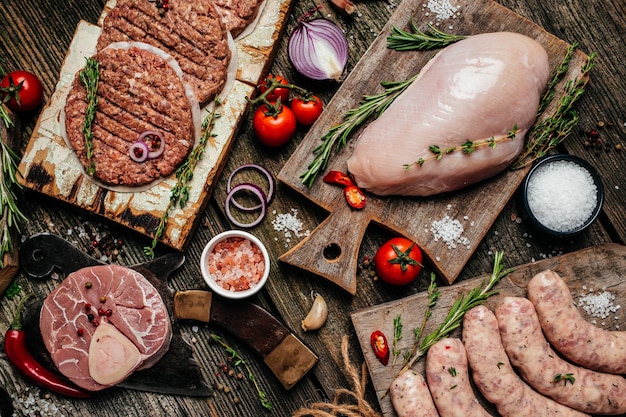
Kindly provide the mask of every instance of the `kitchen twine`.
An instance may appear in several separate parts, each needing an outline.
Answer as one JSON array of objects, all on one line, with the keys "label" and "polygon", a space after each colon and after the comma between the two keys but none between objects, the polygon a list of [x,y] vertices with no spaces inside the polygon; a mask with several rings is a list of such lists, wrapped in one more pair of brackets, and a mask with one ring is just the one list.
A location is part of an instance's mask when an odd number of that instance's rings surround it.
[{"label": "kitchen twine", "polygon": [[[347,417],[383,417],[380,413],[376,412],[367,402],[364,398],[365,389],[367,381],[367,367],[365,362],[362,364],[361,377],[349,361],[348,346],[348,337],[347,335],[342,338],[342,355],[347,376],[351,379],[354,386],[354,392],[347,389],[337,389],[332,403],[319,402],[311,404],[310,408],[296,410],[292,417],[302,417],[306,416],[321,417],[346,416]],[[340,401],[343,397],[347,400],[357,401],[355,405],[349,402],[341,403]]]}]

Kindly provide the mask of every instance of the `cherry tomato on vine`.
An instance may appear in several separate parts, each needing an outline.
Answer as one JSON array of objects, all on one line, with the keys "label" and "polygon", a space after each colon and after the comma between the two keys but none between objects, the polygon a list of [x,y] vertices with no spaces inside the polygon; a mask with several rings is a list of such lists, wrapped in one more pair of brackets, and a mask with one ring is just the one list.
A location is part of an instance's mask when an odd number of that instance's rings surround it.
[{"label": "cherry tomato on vine", "polygon": [[414,281],[418,276],[422,268],[422,251],[415,243],[408,239],[403,237],[397,237],[391,239],[382,245],[378,250],[373,259],[376,272],[379,278],[388,283],[394,285],[405,285]]},{"label": "cherry tomato on vine", "polygon": [[[290,91],[288,88],[275,87],[274,90],[268,93],[267,100],[270,102],[277,102],[279,97],[282,104],[287,104],[289,99]],[[270,88],[272,81],[276,81],[280,83],[285,85],[289,84],[288,80],[280,75],[275,75],[269,74],[265,79],[259,86],[260,93],[262,94]]]},{"label": "cherry tomato on vine", "polygon": [[323,105],[322,100],[318,97],[314,95],[305,98],[297,97],[291,100],[291,108],[295,115],[297,122],[305,126],[311,126],[319,117],[322,113],[323,109]]},{"label": "cherry tomato on vine", "polygon": [[276,108],[269,107],[264,104],[257,108],[253,117],[253,128],[256,135],[260,142],[267,146],[276,147],[286,144],[293,136],[296,130],[296,120],[292,111],[286,106],[281,105]]},{"label": "cherry tomato on vine", "polygon": [[43,99],[43,87],[37,76],[27,71],[20,70],[7,73],[0,82],[0,96],[3,102],[7,107],[16,112],[33,110],[39,106]]}]

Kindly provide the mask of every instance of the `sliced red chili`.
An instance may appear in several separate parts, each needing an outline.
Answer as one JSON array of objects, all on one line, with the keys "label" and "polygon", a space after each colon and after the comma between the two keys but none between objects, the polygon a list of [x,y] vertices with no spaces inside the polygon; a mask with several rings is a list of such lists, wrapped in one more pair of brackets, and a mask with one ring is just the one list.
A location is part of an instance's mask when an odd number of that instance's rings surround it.
[{"label": "sliced red chili", "polygon": [[358,186],[354,185],[349,185],[344,188],[344,195],[349,205],[353,208],[358,209],[362,209],[366,204],[366,197],[364,193]]},{"label": "sliced red chili", "polygon": [[381,331],[377,330],[372,333],[370,339],[371,345],[375,355],[382,364],[386,366],[389,360],[390,354],[389,348],[386,337]]},{"label": "sliced red chili", "polygon": [[354,185],[352,178],[348,175],[340,171],[330,170],[324,177],[322,181],[329,184],[345,186]]},{"label": "sliced red chili", "polygon": [[88,398],[90,394],[82,390],[70,382],[66,381],[37,362],[35,358],[29,352],[26,342],[26,334],[22,327],[20,316],[25,303],[31,296],[27,296],[21,301],[11,326],[6,332],[4,341],[5,345],[5,353],[13,365],[23,374],[28,377],[36,384],[51,391],[70,397],[79,398]]}]

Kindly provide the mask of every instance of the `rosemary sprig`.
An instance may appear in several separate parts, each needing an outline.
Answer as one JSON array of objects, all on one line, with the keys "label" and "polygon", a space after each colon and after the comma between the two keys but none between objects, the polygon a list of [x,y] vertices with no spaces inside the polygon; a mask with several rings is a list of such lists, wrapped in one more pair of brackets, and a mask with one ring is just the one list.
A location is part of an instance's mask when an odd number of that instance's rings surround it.
[{"label": "rosemary sprig", "polygon": [[262,406],[268,410],[272,410],[272,405],[265,393],[261,390],[257,381],[248,364],[235,349],[231,347],[219,336],[215,334],[211,333],[210,335],[211,339],[219,344],[226,349],[227,353],[229,353],[234,360],[234,365],[236,366],[243,365],[248,373],[248,378],[253,384],[257,392],[259,400]]},{"label": "rosemary sprig", "polygon": [[[594,65],[595,53],[591,53],[588,58],[586,63],[581,69],[581,75],[573,80],[569,80],[564,87],[565,93],[558,105],[554,115],[534,125],[530,132],[523,152],[512,165],[513,170],[519,169],[546,155],[564,140],[568,136],[579,121],[578,113],[572,108],[585,91],[584,86]],[[543,111],[555,94],[555,88],[566,72],[573,52],[572,46],[559,66],[552,80],[549,84],[549,89],[544,95],[540,107]]]},{"label": "rosemary sprig", "polygon": [[409,362],[416,354],[419,347],[419,343],[428,320],[432,314],[432,309],[435,305],[440,295],[440,292],[436,283],[436,275],[432,272],[430,276],[430,281],[427,292],[429,302],[424,312],[423,318],[420,326],[414,329],[415,338],[413,346],[405,357],[403,372]]},{"label": "rosemary sprig", "polygon": [[516,124],[513,129],[509,130],[506,135],[498,137],[492,137],[484,140],[476,141],[469,141],[469,140],[458,146],[442,149],[437,145],[433,145],[429,146],[429,150],[432,154],[431,156],[420,158],[416,161],[410,164],[405,164],[403,165],[405,169],[409,169],[411,166],[416,165],[420,167],[428,160],[441,160],[445,155],[453,153],[454,151],[461,150],[464,154],[468,155],[470,154],[480,147],[488,146],[490,148],[495,149],[498,142],[500,142],[506,139],[513,140],[515,139],[516,134],[520,132]]},{"label": "rosemary sprig", "polygon": [[466,36],[449,34],[441,31],[429,23],[426,31],[420,31],[412,19],[410,23],[412,32],[404,31],[395,26],[392,26],[391,33],[387,38],[387,48],[402,51],[419,50],[423,51],[443,48],[458,41],[466,38]]},{"label": "rosemary sprig", "polygon": [[398,343],[402,338],[402,330],[403,326],[402,325],[401,316],[397,315],[394,319],[394,334],[393,338],[392,351],[393,356],[392,367],[395,363],[397,358],[401,352],[398,348]]},{"label": "rosemary sprig", "polygon": [[192,180],[194,171],[197,164],[203,157],[207,143],[213,139],[217,135],[212,131],[216,121],[221,116],[217,111],[218,106],[221,104],[221,100],[217,95],[214,100],[212,108],[202,122],[203,133],[198,143],[184,162],[176,171],[177,184],[171,190],[169,203],[161,218],[157,227],[154,232],[153,239],[150,246],[144,247],[144,253],[152,259],[154,256],[154,250],[159,240],[165,232],[169,217],[169,211],[177,206],[184,209],[189,197],[189,182]]},{"label": "rosemary sprig", "polygon": [[3,259],[5,254],[13,251],[13,243],[11,237],[11,231],[16,230],[19,232],[20,225],[27,221],[26,216],[22,213],[17,205],[17,200],[14,191],[14,186],[21,187],[17,180],[18,175],[22,176],[17,167],[19,159],[13,150],[6,144],[0,140],[0,161],[2,168],[0,171],[0,269],[4,267]]},{"label": "rosemary sprig", "polygon": [[98,101],[97,92],[100,74],[98,61],[93,58],[88,58],[84,69],[80,72],[79,76],[86,89],[88,106],[86,110],[85,118],[82,132],[84,136],[86,150],[87,166],[86,171],[89,176],[95,174],[95,167],[93,145],[93,138],[92,125],[96,114]]},{"label": "rosemary sprig", "polygon": [[398,82],[381,82],[381,86],[385,87],[385,92],[374,95],[364,95],[358,107],[348,110],[344,115],[344,122],[333,127],[321,138],[322,143],[313,150],[315,157],[312,163],[308,166],[308,170],[300,176],[302,183],[311,188],[318,174],[325,169],[333,151],[337,152],[346,145],[347,140],[351,133],[359,127],[372,116],[379,117],[404,90],[417,78],[418,73],[406,81]]},{"label": "rosemary sprig", "polygon": [[399,373],[402,373],[409,369],[412,365],[424,355],[430,347],[443,338],[448,336],[451,332],[460,326],[465,313],[475,307],[482,304],[491,296],[498,293],[492,290],[493,286],[499,282],[501,278],[507,275],[512,270],[510,269],[503,271],[502,261],[504,253],[498,250],[495,254],[493,270],[487,283],[483,282],[468,293],[458,297],[449,311],[443,323],[435,330],[424,338],[419,346],[419,348]]}]

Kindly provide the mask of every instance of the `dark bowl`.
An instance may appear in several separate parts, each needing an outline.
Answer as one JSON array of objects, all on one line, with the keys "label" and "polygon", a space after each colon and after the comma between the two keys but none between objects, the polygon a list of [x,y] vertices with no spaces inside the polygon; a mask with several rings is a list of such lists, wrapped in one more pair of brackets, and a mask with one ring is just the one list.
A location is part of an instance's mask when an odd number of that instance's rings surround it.
[{"label": "dark bowl", "polygon": [[[521,194],[522,203],[528,218],[538,230],[546,234],[557,237],[566,237],[573,236],[582,232],[588,228],[596,219],[601,211],[604,199],[604,190],[602,181],[596,170],[586,161],[579,157],[565,154],[557,154],[541,158],[527,174],[522,185]],[[556,227],[544,218],[542,222],[533,212],[532,203],[529,204],[529,183],[533,188],[530,192],[535,193],[548,192],[544,190],[537,191],[536,186],[531,182],[538,171],[542,172],[547,165],[560,161],[565,161],[572,162],[583,168],[590,174],[596,189],[596,203],[589,215],[582,223],[578,222],[570,228],[560,227]],[[567,206],[567,202],[563,201],[555,200],[550,202],[549,208],[555,213]],[[568,195],[568,198],[574,199],[584,197],[574,192]],[[572,203],[582,201],[580,200],[573,200]],[[539,211],[537,205],[534,210]]]}]

